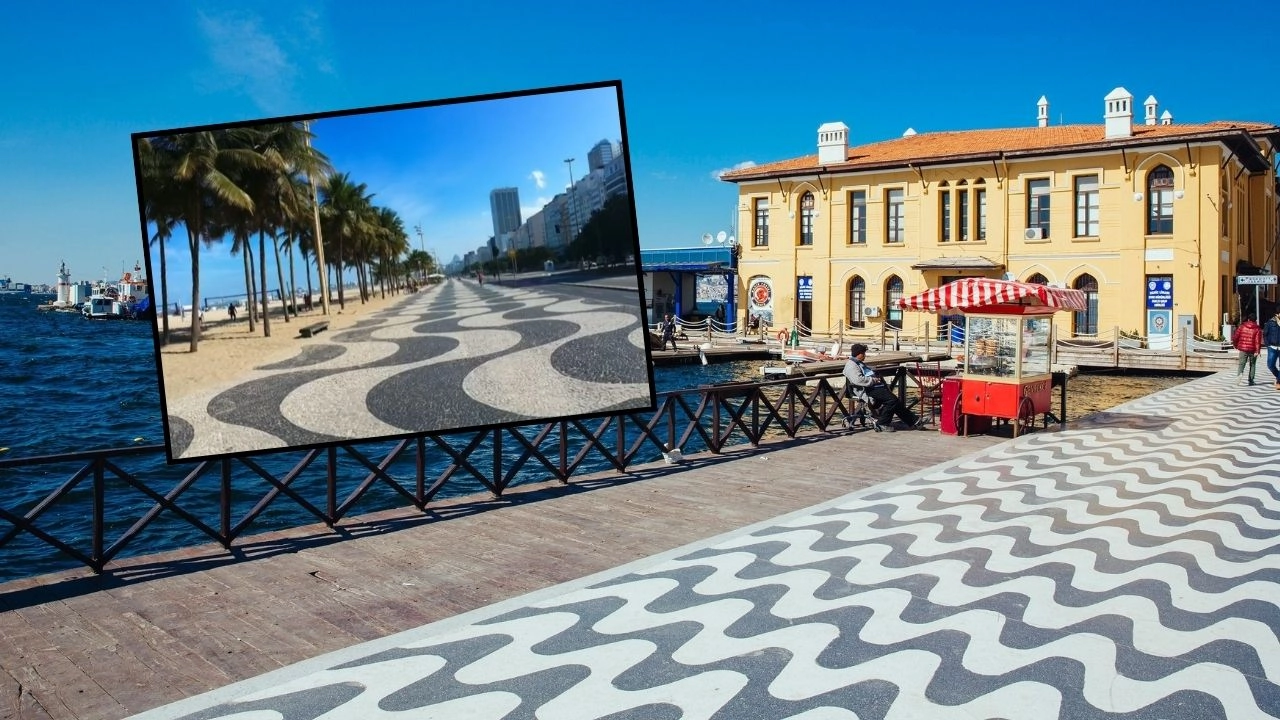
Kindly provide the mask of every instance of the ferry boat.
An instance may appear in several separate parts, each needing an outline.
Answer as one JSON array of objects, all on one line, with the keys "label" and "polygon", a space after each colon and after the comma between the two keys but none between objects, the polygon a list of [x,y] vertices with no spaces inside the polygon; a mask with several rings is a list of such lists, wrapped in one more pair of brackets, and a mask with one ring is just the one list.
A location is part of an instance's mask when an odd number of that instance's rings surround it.
[{"label": "ferry boat", "polygon": [[149,317],[152,309],[146,280],[139,263],[134,265],[133,272],[124,272],[120,280],[113,285],[104,280],[97,283],[82,308],[82,314],[88,319],[144,319]]},{"label": "ferry boat", "polygon": [[0,277],[0,294],[30,294],[32,287],[28,284],[12,282],[11,278],[7,277]]}]

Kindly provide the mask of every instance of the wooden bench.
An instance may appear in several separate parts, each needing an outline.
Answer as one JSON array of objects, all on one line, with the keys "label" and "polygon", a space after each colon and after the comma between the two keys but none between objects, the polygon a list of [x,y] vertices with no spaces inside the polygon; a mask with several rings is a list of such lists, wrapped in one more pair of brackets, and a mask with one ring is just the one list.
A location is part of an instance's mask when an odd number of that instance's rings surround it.
[{"label": "wooden bench", "polygon": [[329,325],[329,321],[321,321],[301,328],[299,337],[308,338],[327,329]]}]

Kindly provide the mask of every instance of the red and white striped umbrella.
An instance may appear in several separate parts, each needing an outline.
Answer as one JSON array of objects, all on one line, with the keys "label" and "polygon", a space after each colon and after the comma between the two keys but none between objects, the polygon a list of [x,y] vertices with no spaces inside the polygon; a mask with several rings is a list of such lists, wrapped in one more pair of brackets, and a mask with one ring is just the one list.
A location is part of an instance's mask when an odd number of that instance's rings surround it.
[{"label": "red and white striped umbrella", "polygon": [[1022,305],[1048,307],[1065,310],[1086,310],[1086,296],[1083,291],[1049,287],[1045,285],[983,278],[964,278],[913,296],[898,299],[894,303],[895,308],[933,312],[949,310],[976,310],[996,305]]}]

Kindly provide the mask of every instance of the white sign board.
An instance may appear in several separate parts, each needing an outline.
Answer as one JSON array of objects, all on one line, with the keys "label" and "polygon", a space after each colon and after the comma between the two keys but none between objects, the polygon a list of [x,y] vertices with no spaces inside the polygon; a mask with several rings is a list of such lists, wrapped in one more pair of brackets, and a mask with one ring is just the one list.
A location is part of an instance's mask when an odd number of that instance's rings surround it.
[{"label": "white sign board", "polygon": [[1237,276],[1237,285],[1243,286],[1246,285],[1276,285],[1278,280],[1277,275],[1258,275],[1254,276]]}]

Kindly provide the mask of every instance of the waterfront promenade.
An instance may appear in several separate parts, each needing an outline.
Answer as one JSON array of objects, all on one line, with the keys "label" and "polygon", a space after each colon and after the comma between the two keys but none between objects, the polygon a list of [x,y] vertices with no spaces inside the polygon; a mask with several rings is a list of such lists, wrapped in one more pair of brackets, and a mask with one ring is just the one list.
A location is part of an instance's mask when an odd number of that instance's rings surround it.
[{"label": "waterfront promenade", "polygon": [[1276,491],[1280,394],[1267,385],[1242,388],[1222,373],[1190,382],[1069,425],[1011,440],[920,433],[836,433],[633,471],[514,491],[499,502],[467,497],[434,507],[430,516],[383,512],[335,543],[326,530],[274,533],[236,551],[255,559],[230,565],[219,547],[128,561],[105,579],[74,572],[0,585],[0,712],[31,718],[119,718],[156,707],[141,717],[371,717],[403,710],[415,717],[956,718],[1232,718],[1280,716],[1279,576],[1280,492]]}]

